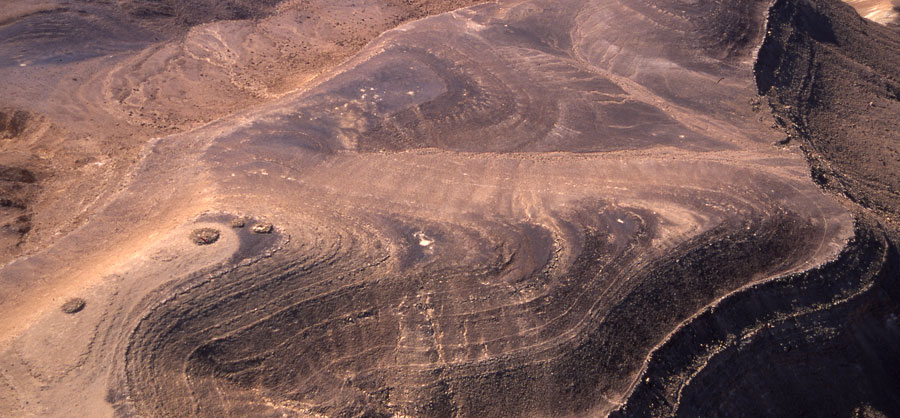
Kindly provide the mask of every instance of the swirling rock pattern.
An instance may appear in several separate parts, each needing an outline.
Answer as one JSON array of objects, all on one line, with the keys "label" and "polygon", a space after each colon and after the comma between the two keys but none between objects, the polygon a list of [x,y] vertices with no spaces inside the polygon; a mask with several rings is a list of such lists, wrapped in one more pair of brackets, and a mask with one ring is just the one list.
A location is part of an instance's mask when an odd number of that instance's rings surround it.
[{"label": "swirling rock pattern", "polygon": [[[1,358],[0,404],[48,415],[66,415],[60,400],[77,398],[93,412],[123,416],[301,416],[368,417],[691,415],[773,411],[783,403],[753,404],[745,394],[716,387],[733,363],[738,371],[757,353],[780,359],[777,347],[834,341],[808,323],[838,321],[854,298],[896,276],[896,239],[879,220],[865,216],[855,226],[849,209],[816,186],[798,148],[774,146],[786,133],[773,125],[785,118],[762,109],[754,65],[779,6],[767,1],[520,0],[486,3],[408,23],[382,34],[310,87],[269,97],[258,105],[185,132],[159,138],[146,147],[128,185],[82,228],[35,256],[2,267],[2,295],[27,296],[34,282],[64,275],[108,275],[84,288],[89,305],[74,317],[50,312],[12,334]],[[197,33],[231,33],[239,44],[251,45],[250,37],[216,22],[196,27],[185,38],[201,49],[230,42]],[[80,332],[56,364],[40,354],[40,343]],[[222,232],[216,244],[196,247],[188,239],[189,231],[206,226]],[[140,18],[181,20],[164,2],[148,2],[160,12],[129,12]],[[272,23],[295,10],[282,4],[257,18]],[[271,235],[252,232],[257,221],[275,224]],[[244,228],[231,228],[235,217],[248,217]],[[141,51],[145,58],[172,45]],[[80,321],[53,334],[63,321]]]}]

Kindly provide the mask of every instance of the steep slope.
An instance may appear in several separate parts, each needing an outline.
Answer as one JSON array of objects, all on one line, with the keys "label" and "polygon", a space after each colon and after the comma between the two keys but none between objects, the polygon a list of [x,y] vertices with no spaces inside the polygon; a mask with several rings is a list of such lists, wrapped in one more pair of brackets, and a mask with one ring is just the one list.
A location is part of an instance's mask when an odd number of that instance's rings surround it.
[{"label": "steep slope", "polygon": [[896,174],[900,171],[900,135],[895,128],[900,109],[900,74],[897,70],[900,59],[900,37],[895,27],[886,27],[860,19],[849,6],[831,2],[790,4],[781,1],[773,7],[770,34],[761,52],[756,68],[761,94],[766,95],[773,110],[786,130],[800,142],[813,167],[816,180],[826,188],[843,194],[862,205],[887,215],[889,219],[897,219],[900,214],[900,184]]},{"label": "steep slope", "polygon": [[835,416],[894,416],[900,414],[900,405],[896,396],[900,389],[900,353],[897,349],[900,338],[900,298],[896,217],[900,204],[893,186],[900,160],[893,154],[898,142],[893,127],[900,113],[895,95],[898,59],[896,47],[900,32],[861,19],[848,7],[836,2],[776,2],[771,8],[767,37],[755,67],[761,94],[766,94],[777,120],[807,155],[818,183],[859,203],[856,237],[837,261],[803,274],[790,276],[745,290],[704,313],[676,333],[654,355],[633,395],[616,416],[802,416],[826,411]]}]

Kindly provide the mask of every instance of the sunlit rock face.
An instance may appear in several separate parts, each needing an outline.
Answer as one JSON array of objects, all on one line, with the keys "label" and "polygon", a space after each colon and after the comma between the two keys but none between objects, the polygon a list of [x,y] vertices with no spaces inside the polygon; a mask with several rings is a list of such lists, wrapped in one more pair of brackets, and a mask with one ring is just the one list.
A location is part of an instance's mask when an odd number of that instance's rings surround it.
[{"label": "sunlit rock face", "polygon": [[858,11],[860,15],[870,20],[883,24],[894,23],[898,23],[898,18],[900,18],[900,2],[893,0],[844,0]]}]

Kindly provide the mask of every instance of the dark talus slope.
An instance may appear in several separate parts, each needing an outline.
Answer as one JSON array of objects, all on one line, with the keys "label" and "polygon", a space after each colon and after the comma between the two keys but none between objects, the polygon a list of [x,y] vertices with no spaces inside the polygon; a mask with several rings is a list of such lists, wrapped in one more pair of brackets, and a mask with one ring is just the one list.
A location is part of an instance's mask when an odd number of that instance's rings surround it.
[{"label": "dark talus slope", "polygon": [[[798,416],[823,413],[836,416],[895,416],[900,414],[900,325],[896,316],[900,313],[900,255],[895,217],[900,206],[893,183],[897,177],[897,139],[894,127],[900,114],[897,95],[898,51],[899,32],[859,19],[852,10],[837,2],[777,2],[771,9],[768,35],[756,65],[759,86],[791,138],[802,143],[818,183],[861,204],[856,236],[839,259],[813,271],[780,279],[743,291],[704,313],[680,330],[655,353],[633,395],[616,416]],[[863,214],[872,209],[880,215]]]},{"label": "dark talus slope", "polygon": [[857,235],[837,260],[805,273],[786,276],[739,292],[701,314],[675,333],[652,357],[645,372],[625,405],[611,416],[704,416],[769,417],[816,415],[851,416],[895,416],[900,409],[896,394],[900,391],[900,325],[897,320],[900,262],[896,232],[884,232],[886,226],[866,216],[857,225]]},{"label": "dark talus slope", "polygon": [[761,51],[756,70],[761,94],[766,95],[781,124],[800,142],[811,163],[816,180],[826,188],[844,194],[862,205],[879,211],[893,220],[900,216],[900,133],[896,128],[900,110],[900,36],[896,27],[888,27],[863,20],[849,7],[839,2],[779,2],[773,7],[769,36]]}]

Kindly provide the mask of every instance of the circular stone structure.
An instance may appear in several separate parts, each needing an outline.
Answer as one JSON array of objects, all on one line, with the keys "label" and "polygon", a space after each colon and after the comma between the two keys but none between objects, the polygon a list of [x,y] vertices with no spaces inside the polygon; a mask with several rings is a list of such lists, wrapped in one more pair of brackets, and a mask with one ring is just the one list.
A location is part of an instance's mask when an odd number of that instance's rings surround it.
[{"label": "circular stone structure", "polygon": [[190,237],[193,242],[198,245],[207,245],[215,243],[219,239],[220,235],[219,231],[215,229],[211,228],[199,228],[191,232]]},{"label": "circular stone structure", "polygon": [[83,310],[86,304],[85,300],[81,298],[72,298],[63,304],[60,309],[67,314],[74,314],[79,312]]},{"label": "circular stone structure", "polygon": [[255,233],[262,234],[267,234],[272,232],[274,228],[272,224],[270,223],[258,223],[252,227],[252,231]]}]

